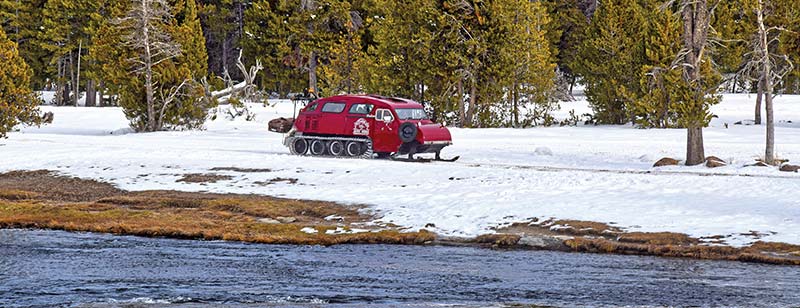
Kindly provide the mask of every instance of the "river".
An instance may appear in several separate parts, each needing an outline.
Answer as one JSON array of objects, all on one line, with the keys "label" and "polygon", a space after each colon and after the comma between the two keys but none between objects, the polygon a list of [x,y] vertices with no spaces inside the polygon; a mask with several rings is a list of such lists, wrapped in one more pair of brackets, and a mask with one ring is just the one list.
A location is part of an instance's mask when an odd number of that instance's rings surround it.
[{"label": "river", "polygon": [[534,251],[500,251],[468,247],[365,245],[346,245],[330,247],[247,244],[234,242],[158,239],[100,234],[11,229],[0,231],[0,307],[59,306],[111,307],[150,306],[201,307],[222,305],[243,306],[313,306],[320,304],[359,307],[367,304],[386,307],[469,306],[501,306],[509,304],[604,307],[609,306],[702,306],[783,307],[800,305],[800,267],[795,267],[715,261]]}]

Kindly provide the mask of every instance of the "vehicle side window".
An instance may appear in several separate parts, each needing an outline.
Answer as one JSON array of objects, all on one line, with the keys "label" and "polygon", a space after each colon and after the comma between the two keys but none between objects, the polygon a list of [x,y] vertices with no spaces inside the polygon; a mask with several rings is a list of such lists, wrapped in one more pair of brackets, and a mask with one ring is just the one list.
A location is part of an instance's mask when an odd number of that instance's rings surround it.
[{"label": "vehicle side window", "polygon": [[[390,110],[384,109],[378,109],[376,112],[376,119],[383,121],[390,122],[394,121],[394,117],[392,114]],[[390,119],[387,121],[385,120]]]},{"label": "vehicle side window", "polygon": [[341,113],[345,108],[346,103],[327,103],[322,106],[322,110],[320,111],[327,113]]},{"label": "vehicle side window", "polygon": [[312,112],[316,110],[318,106],[318,103],[314,103],[305,110],[308,112]]},{"label": "vehicle side window", "polygon": [[353,104],[349,110],[350,115],[351,114],[365,114],[363,115],[369,114],[372,110],[374,106],[371,104]]}]

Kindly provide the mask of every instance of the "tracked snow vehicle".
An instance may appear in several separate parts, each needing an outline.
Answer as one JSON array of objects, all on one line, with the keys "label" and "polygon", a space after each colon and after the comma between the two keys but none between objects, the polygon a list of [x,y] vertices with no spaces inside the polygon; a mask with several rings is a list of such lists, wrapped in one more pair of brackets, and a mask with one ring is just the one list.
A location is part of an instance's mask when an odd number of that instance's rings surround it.
[{"label": "tracked snow vehicle", "polygon": [[434,153],[437,160],[441,160],[440,153],[443,148],[453,143],[449,130],[442,124],[433,123],[428,117],[421,104],[410,100],[377,96],[343,95],[319,99],[311,102],[300,111],[283,143],[294,155],[331,156],[341,156],[371,158],[376,156],[397,158],[401,155],[408,155],[408,160],[414,160],[414,155],[421,153]]}]

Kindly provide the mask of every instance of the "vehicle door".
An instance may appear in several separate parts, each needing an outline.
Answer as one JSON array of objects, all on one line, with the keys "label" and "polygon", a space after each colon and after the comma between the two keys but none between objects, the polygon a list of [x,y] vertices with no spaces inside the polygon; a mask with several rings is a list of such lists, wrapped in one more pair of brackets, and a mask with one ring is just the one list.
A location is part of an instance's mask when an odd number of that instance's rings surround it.
[{"label": "vehicle door", "polygon": [[341,134],[345,121],[345,108],[347,104],[343,102],[325,102],[320,108],[321,113],[320,114],[319,128],[317,133],[321,134],[336,135]]},{"label": "vehicle door", "polygon": [[298,118],[295,124],[299,130],[305,133],[315,133],[318,129],[319,123],[319,112],[318,108],[320,103],[316,102],[312,102],[312,103],[300,111]]},{"label": "vehicle door", "polygon": [[374,112],[375,120],[375,124],[372,131],[373,141],[373,147],[375,152],[397,152],[401,143],[398,135],[399,123],[395,114],[389,108],[376,108]]},{"label": "vehicle door", "polygon": [[366,102],[353,102],[350,106],[346,115],[344,129],[342,133],[344,135],[359,136],[369,136],[371,127],[374,126],[375,119],[370,116],[374,108],[373,104]]}]

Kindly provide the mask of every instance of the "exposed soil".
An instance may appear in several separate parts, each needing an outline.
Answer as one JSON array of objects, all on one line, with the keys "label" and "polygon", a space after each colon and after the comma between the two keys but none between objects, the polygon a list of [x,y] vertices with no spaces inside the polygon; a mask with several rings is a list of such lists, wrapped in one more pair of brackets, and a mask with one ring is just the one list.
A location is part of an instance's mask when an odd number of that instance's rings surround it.
[{"label": "exposed soil", "polygon": [[254,184],[262,186],[266,186],[279,183],[296,184],[298,181],[298,179],[292,178],[283,178],[277,177],[279,178],[274,178],[267,181],[260,181],[254,182]]},{"label": "exposed soil", "polygon": [[186,174],[181,178],[175,181],[177,182],[194,183],[215,183],[219,181],[231,180],[233,177],[228,175],[208,174]]},{"label": "exposed soil", "polygon": [[36,171],[14,171],[0,174],[0,198],[9,199],[15,199],[3,197],[3,195],[13,191],[35,195],[40,199],[73,202],[85,202],[95,200],[106,197],[119,195],[125,192],[110,184],[97,181],[60,176],[55,176],[53,172],[46,170],[38,170]]},{"label": "exposed soil", "polygon": [[270,169],[245,168],[232,167],[216,167],[209,170],[214,171],[229,171],[243,173],[265,173],[272,172],[272,170]]},{"label": "exposed soil", "polygon": [[[400,232],[400,227],[389,224],[377,226],[368,224],[377,218],[365,213],[362,207],[326,202],[284,199],[257,195],[221,194],[169,191],[152,191],[130,192],[118,189],[108,183],[56,175],[48,170],[18,171],[0,174],[0,228],[38,228],[194,239],[227,240],[276,244],[313,244],[326,245],[355,243],[474,245],[507,249],[538,249],[580,252],[646,255],[800,265],[800,246],[781,243],[757,242],[748,247],[738,248],[711,244],[722,243],[724,236],[695,239],[684,234],[664,232],[657,233],[625,232],[620,228],[597,222],[566,220],[549,220],[515,224],[496,230],[497,234],[484,235],[471,239],[438,237],[430,232]],[[366,229],[372,232],[334,234],[325,233],[337,229]],[[268,185],[280,182],[296,183],[296,179],[275,178],[262,185]],[[208,180],[208,175],[192,175],[194,180]],[[308,228],[315,229],[317,233],[308,233]],[[756,239],[762,234],[752,233]]]}]

